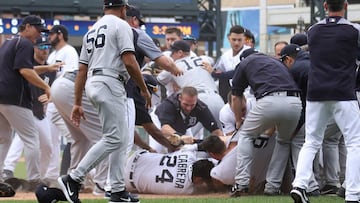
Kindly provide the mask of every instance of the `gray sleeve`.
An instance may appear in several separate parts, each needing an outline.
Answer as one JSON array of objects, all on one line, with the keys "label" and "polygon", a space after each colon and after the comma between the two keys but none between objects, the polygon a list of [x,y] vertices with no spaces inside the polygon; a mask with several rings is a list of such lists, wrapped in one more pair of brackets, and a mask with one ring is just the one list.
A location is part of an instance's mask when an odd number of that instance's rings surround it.
[{"label": "gray sleeve", "polygon": [[139,48],[144,51],[145,55],[151,59],[152,60],[154,60],[159,57],[163,55],[161,51],[155,44],[148,34],[141,30],[137,30],[138,34],[138,38],[137,43],[138,48]]}]

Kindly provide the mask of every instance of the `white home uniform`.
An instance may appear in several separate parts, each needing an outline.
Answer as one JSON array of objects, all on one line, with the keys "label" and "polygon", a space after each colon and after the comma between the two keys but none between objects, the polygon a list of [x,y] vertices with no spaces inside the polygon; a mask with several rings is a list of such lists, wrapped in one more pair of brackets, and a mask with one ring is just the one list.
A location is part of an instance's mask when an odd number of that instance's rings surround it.
[{"label": "white home uniform", "polygon": [[[48,170],[49,176],[54,177],[54,178],[58,177],[60,171],[60,167],[59,163],[61,159],[60,150],[60,135],[66,138],[68,142],[72,142],[71,138],[70,133],[68,129],[55,106],[51,101],[47,106],[47,111],[46,113],[50,121],[51,136],[52,144],[56,149],[57,152],[53,152],[52,158],[49,164],[49,168]],[[55,50],[51,52],[47,60],[47,64],[54,64],[58,61],[64,62],[64,66],[63,64],[59,72],[57,72],[56,77],[57,78],[65,73],[65,72],[78,69],[79,57],[77,52],[73,46],[67,44],[59,50]]]},{"label": "white home uniform", "polygon": [[[273,149],[275,145],[275,135],[269,139],[267,147],[263,148],[255,149],[255,157],[252,164],[251,177],[251,183],[249,186],[249,192],[257,193],[262,192],[262,185],[266,179],[266,175],[267,169],[271,159]],[[222,160],[211,170],[210,174],[212,178],[220,181],[226,185],[231,185],[235,184],[235,170],[237,162],[236,161],[236,151],[238,146],[236,146],[224,156]]]},{"label": "white home uniform", "polygon": [[[225,105],[221,97],[218,93],[217,87],[212,77],[206,70],[202,68],[203,59],[199,57],[194,57],[188,56],[175,61],[176,66],[183,71],[184,74],[181,76],[173,76],[169,71],[163,71],[158,75],[157,79],[161,84],[165,85],[172,81],[173,81],[181,88],[187,86],[191,86],[197,89],[198,93],[198,98],[206,104],[218,123],[218,127],[221,124],[219,120],[219,113],[220,109]],[[193,132],[194,135],[198,132]]]},{"label": "white home uniform", "polygon": [[194,191],[194,186],[191,179],[192,173],[192,165],[196,160],[196,153],[191,151],[179,151],[167,154],[151,153],[141,150],[142,151],[137,151],[128,159],[125,171],[125,181],[127,190],[142,193],[165,194],[192,194]]}]

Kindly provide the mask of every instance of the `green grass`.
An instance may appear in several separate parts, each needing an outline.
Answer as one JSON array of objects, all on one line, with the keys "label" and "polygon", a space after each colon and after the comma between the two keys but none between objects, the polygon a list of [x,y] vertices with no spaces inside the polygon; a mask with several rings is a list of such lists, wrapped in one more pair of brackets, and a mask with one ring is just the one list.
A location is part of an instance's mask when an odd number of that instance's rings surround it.
[{"label": "green grass", "polygon": [[19,161],[16,166],[14,173],[15,177],[26,179],[26,169],[25,162],[23,161]]},{"label": "green grass", "polygon": [[[218,202],[225,203],[240,203],[238,202],[245,203],[291,203],[294,201],[288,196],[279,196],[275,197],[261,196],[245,196],[247,197],[233,198],[173,198],[169,199],[165,198],[157,199],[141,199],[141,203],[220,203]],[[327,197],[321,196],[323,197],[318,197],[310,198],[311,203],[335,203],[344,202],[344,200],[338,197],[332,196],[325,196]],[[91,203],[106,203],[109,201],[104,199],[90,200],[83,199],[82,202]],[[28,203],[37,203],[37,201],[14,200],[12,201],[4,201],[0,199],[0,203],[6,202],[13,203],[11,202]]]}]

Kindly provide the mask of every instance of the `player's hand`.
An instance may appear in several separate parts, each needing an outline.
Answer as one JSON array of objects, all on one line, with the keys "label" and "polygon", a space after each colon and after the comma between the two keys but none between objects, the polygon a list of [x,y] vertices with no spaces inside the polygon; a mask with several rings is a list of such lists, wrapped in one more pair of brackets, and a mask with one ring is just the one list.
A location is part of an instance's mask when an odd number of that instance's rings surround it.
[{"label": "player's hand", "polygon": [[47,95],[45,94],[43,94],[38,97],[38,101],[42,103],[43,104],[47,104],[49,101],[49,99]]},{"label": "player's hand", "polygon": [[177,68],[175,69],[171,72],[174,76],[179,76],[183,75],[183,71],[181,69]]},{"label": "player's hand", "polygon": [[146,89],[145,91],[141,90],[140,94],[141,92],[141,94],[144,98],[146,102],[145,107],[148,109],[150,109],[152,104],[151,103],[151,95],[147,88]]},{"label": "player's hand", "polygon": [[61,66],[65,64],[64,62],[57,62],[54,64],[49,65],[48,70],[48,72],[52,72],[59,71],[61,67]]},{"label": "player's hand", "polygon": [[214,70],[214,69],[209,62],[205,61],[203,61],[202,64],[203,65],[202,68],[209,72],[211,74]]},{"label": "player's hand", "polygon": [[187,135],[183,135],[182,137],[181,135],[181,140],[182,140],[184,144],[193,144],[194,142],[194,138],[191,136]]},{"label": "player's hand", "polygon": [[176,148],[179,147],[185,143],[182,140],[180,135],[173,133],[175,134],[173,134],[166,138],[169,140],[170,144]]},{"label": "player's hand", "polygon": [[51,97],[50,98],[51,92],[50,94],[51,91],[50,86],[46,85],[48,86],[44,89],[46,95],[48,99],[49,101]]},{"label": "player's hand", "polygon": [[255,148],[265,148],[267,145],[269,140],[269,136],[268,136],[264,134],[261,135],[253,141],[253,144]]},{"label": "player's hand", "polygon": [[78,105],[74,105],[71,113],[71,117],[70,117],[72,121],[75,126],[79,127],[81,118],[85,120],[86,120],[82,107]]}]

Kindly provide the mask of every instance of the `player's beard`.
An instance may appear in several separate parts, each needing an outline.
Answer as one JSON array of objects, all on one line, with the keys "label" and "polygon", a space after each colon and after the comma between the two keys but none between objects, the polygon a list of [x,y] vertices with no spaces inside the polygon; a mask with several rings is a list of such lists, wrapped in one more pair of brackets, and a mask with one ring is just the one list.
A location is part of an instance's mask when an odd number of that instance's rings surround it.
[{"label": "player's beard", "polygon": [[60,41],[59,37],[58,36],[53,40],[51,42],[51,46],[54,48],[57,46]]}]

